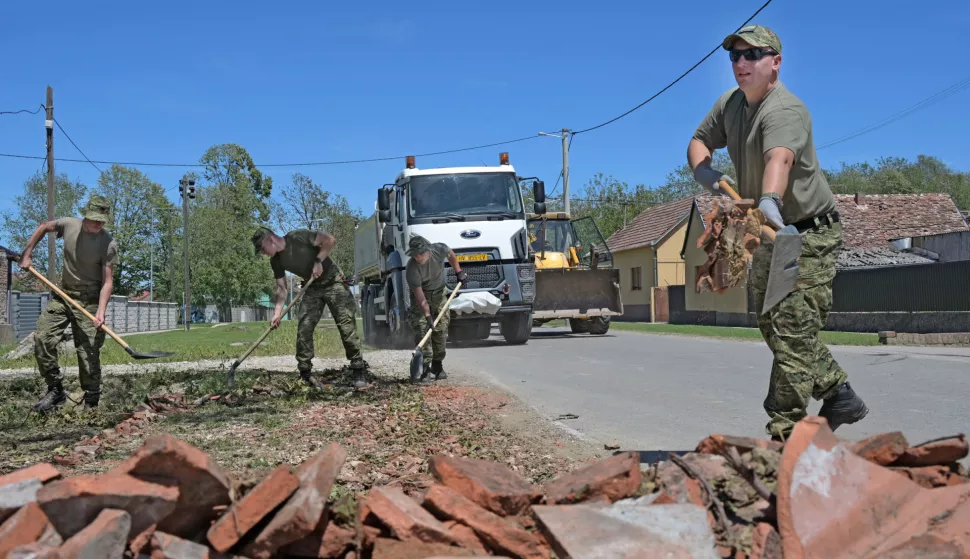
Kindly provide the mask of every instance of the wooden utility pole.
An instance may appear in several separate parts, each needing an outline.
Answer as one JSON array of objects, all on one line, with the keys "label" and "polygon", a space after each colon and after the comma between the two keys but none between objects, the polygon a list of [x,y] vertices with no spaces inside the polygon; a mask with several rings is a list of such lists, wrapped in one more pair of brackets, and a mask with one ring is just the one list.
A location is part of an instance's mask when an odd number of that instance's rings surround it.
[{"label": "wooden utility pole", "polygon": [[[54,221],[54,192],[55,176],[53,142],[53,91],[51,86],[47,86],[46,95],[46,117],[45,124],[47,144],[47,205],[48,221]],[[53,283],[57,284],[56,251],[55,233],[51,232],[48,235],[48,277]]]}]

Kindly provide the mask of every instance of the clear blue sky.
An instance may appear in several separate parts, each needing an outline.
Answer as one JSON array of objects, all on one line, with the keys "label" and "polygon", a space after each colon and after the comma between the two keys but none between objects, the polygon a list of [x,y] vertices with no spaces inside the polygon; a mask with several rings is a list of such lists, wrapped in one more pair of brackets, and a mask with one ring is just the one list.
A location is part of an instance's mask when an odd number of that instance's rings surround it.
[{"label": "clear blue sky", "polygon": [[[235,141],[248,149],[258,164],[353,159],[436,151],[594,125],[637,105],[693,64],[760,6],[763,0],[671,2],[582,2],[570,0],[509,3],[401,2],[164,2],[160,3],[52,2],[48,10],[33,2],[10,0],[0,12],[0,44],[4,57],[0,110],[34,108],[43,103],[46,85],[55,87],[55,116],[91,159],[192,163],[212,144]],[[881,120],[968,76],[965,31],[970,28],[970,2],[959,0],[917,3],[894,0],[775,0],[754,21],[774,28],[783,41],[782,80],[809,105],[817,143],[824,143]],[[570,159],[573,192],[592,175],[601,171],[631,183],[657,184],[683,160],[692,130],[720,93],[734,85],[726,53],[721,51],[658,99],[617,123],[575,138]],[[970,170],[965,134],[970,89],[884,128],[819,152],[824,167],[885,156],[935,155],[958,170]],[[264,169],[280,186],[299,170],[370,214],[376,188],[393,180],[404,158],[376,164]],[[560,171],[560,143],[555,138],[541,138],[507,146],[419,159],[418,167],[497,163],[499,151],[508,150],[521,176],[539,175],[551,189]],[[0,115],[0,153],[44,155],[43,115]],[[41,167],[41,162],[0,158],[0,210],[8,210],[24,179]],[[57,163],[57,169],[94,186],[98,173],[87,163]],[[185,169],[144,167],[143,171],[167,188],[174,187]],[[81,157],[57,130],[55,151],[58,157]]]}]

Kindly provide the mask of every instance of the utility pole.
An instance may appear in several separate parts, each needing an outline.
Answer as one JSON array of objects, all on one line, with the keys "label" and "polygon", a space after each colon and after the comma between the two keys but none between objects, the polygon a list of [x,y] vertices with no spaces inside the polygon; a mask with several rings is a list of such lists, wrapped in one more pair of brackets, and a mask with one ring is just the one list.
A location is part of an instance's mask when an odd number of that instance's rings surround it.
[{"label": "utility pole", "polygon": [[187,332],[190,328],[191,316],[190,268],[189,270],[189,237],[188,214],[188,202],[189,198],[195,198],[195,183],[194,179],[182,178],[180,182],[179,190],[182,197],[183,217],[183,250],[184,274],[185,288],[183,298],[183,316],[184,328]]},{"label": "utility pole", "polygon": [[153,303],[153,290],[154,284],[153,277],[154,265],[155,227],[154,206],[151,209],[151,230],[149,242],[150,242],[150,294],[149,301]]},{"label": "utility pole", "polygon": [[569,172],[569,165],[568,156],[569,148],[568,144],[570,131],[565,128],[561,130],[562,152],[563,163],[562,164],[563,184],[564,192],[563,196],[564,200],[564,211],[569,216],[570,208]]},{"label": "utility pole", "polygon": [[[47,212],[49,221],[54,221],[54,186],[55,176],[53,142],[53,92],[52,87],[48,85],[46,91],[46,118],[45,122],[47,145],[47,184],[48,188],[47,197]],[[52,282],[57,283],[56,254],[56,246],[55,233],[51,232],[48,236],[48,276]]]}]

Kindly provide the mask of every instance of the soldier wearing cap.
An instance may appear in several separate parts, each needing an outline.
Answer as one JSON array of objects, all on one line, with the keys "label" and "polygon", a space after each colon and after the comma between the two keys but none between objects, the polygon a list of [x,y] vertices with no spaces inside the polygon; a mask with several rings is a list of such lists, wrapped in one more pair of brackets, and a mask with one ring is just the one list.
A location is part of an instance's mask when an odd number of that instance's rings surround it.
[{"label": "soldier wearing cap", "polygon": [[[786,88],[779,78],[783,47],[777,35],[766,27],[752,24],[725,38],[722,45],[729,53],[738,86],[721,95],[695,131],[688,148],[688,159],[696,180],[714,194],[722,194],[718,181],[723,180],[735,187],[742,198],[758,200],[758,208],[775,229],[793,224],[803,237],[797,287],[767,314],[760,314],[766,291],[772,246],[764,241],[753,255],[750,279],[754,288],[759,327],[774,357],[767,396],[763,405],[770,419],[765,429],[775,439],[786,439],[797,421],[805,416],[810,398],[824,401],[819,413],[833,429],[862,420],[869,410],[847,381],[848,376],[818,337],[832,304],[832,284],[837,256],[843,244],[842,228],[833,194],[817,159],[810,114],[803,102]],[[713,150],[726,147],[738,174],[737,182],[711,167]]]},{"label": "soldier wearing cap", "polygon": [[63,238],[63,269],[58,287],[96,317],[93,323],[55,293],[38,320],[34,341],[34,354],[39,370],[47,385],[47,392],[33,408],[37,411],[44,412],[63,405],[67,399],[58,362],[57,346],[63,338],[66,327],[71,326],[78,363],[80,385],[84,392],[84,410],[99,406],[101,383],[100,351],[106,334],[101,327],[105,321],[105,313],[113,288],[113,269],[117,256],[116,243],[103,226],[109,219],[111,206],[106,198],[94,194],[81,211],[82,219],[72,217],[62,218],[40,224],[30,238],[19,260],[20,267],[26,269],[32,264],[31,251],[46,233],[54,232],[58,238]]},{"label": "soldier wearing cap", "polygon": [[329,257],[337,240],[327,233],[302,229],[291,231],[281,237],[265,227],[261,227],[251,236],[256,253],[270,256],[270,263],[276,280],[275,299],[275,313],[271,320],[271,328],[278,328],[287,292],[285,272],[289,271],[308,281],[311,277],[315,278],[299,302],[296,350],[296,357],[301,378],[309,385],[319,388],[324,385],[311,375],[314,352],[314,331],[322,316],[325,307],[329,309],[337,327],[351,369],[354,373],[355,388],[363,388],[367,384],[365,376],[368,366],[362,355],[361,345],[356,328],[356,302],[338,265]]},{"label": "soldier wearing cap", "polygon": [[410,307],[409,324],[415,334],[416,346],[428,331],[432,331],[430,342],[422,348],[424,355],[424,369],[421,380],[434,373],[436,380],[448,378],[442,366],[446,353],[447,334],[450,321],[450,312],[445,312],[435,326],[434,321],[447,299],[445,292],[445,276],[444,261],[447,259],[456,274],[457,279],[463,284],[468,280],[467,273],[463,271],[453,251],[445,243],[432,243],[420,235],[413,235],[409,241],[409,247],[406,253],[410,258],[405,269],[405,278],[410,290]]}]

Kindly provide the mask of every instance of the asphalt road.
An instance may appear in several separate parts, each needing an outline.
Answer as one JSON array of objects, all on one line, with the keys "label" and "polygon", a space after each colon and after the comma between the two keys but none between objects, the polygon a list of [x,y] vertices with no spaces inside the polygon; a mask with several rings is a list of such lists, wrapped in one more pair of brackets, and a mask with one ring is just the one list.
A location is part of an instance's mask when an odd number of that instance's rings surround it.
[{"label": "asphalt road", "polygon": [[[495,333],[486,342],[449,347],[445,363],[450,375],[475,374],[507,389],[563,429],[600,442],[618,442],[624,450],[691,450],[707,434],[720,433],[768,438],[763,429],[767,419],[763,408],[772,357],[765,344],[694,337],[630,333],[611,330],[607,336],[572,335],[568,329],[538,328],[525,346],[509,346]],[[838,436],[854,440],[885,431],[901,430],[912,444],[970,430],[970,348],[837,347],[830,348],[838,362],[847,370],[854,389],[866,400],[871,412],[861,423],[840,427]],[[811,402],[809,413],[817,412],[822,402]],[[554,421],[563,414],[574,414],[579,418]]]}]

